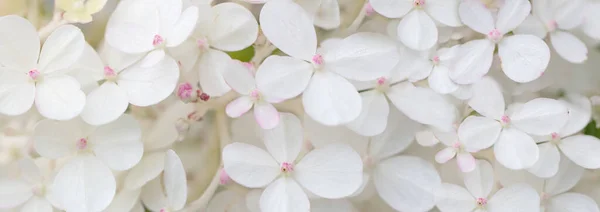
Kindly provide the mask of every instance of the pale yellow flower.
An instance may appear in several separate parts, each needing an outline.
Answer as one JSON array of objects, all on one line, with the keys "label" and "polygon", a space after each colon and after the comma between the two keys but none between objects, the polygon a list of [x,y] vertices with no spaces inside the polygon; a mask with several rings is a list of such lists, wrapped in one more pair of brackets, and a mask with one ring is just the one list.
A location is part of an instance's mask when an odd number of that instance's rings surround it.
[{"label": "pale yellow flower", "polygon": [[79,23],[88,23],[92,21],[92,15],[100,11],[106,4],[107,0],[56,0],[56,7],[64,11],[63,17],[66,21],[70,22]]}]

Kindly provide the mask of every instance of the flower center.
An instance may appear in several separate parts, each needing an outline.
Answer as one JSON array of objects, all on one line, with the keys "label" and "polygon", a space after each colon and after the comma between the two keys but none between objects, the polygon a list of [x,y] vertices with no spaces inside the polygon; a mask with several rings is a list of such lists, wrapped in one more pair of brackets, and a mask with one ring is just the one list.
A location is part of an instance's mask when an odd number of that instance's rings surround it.
[{"label": "flower center", "polygon": [[497,29],[494,29],[490,31],[487,36],[489,37],[487,38],[493,41],[496,42],[500,41],[503,37],[502,33]]},{"label": "flower center", "polygon": [[110,80],[115,80],[117,76],[116,72],[110,67],[109,66],[105,66],[104,69],[104,73],[103,71],[105,79]]},{"label": "flower center", "polygon": [[556,144],[558,144],[561,140],[561,138],[559,134],[555,132],[554,132],[552,133],[551,134],[551,143]]},{"label": "flower center", "polygon": [[37,81],[38,80],[40,76],[40,72],[36,69],[34,69],[30,70],[27,74],[33,81]]},{"label": "flower center", "polygon": [[438,65],[440,61],[440,60],[439,56],[436,56],[432,58],[432,62],[434,65]]},{"label": "flower center", "polygon": [[281,165],[281,169],[280,167],[281,172],[285,173],[289,173],[293,171],[294,169],[294,168],[292,163],[284,162]]},{"label": "flower center", "polygon": [[83,150],[87,148],[88,146],[88,142],[86,138],[81,138],[77,141],[76,146],[78,150]]},{"label": "flower center", "polygon": [[321,66],[324,62],[324,60],[322,56],[323,55],[317,54],[312,57],[312,63],[317,67]]},{"label": "flower center", "polygon": [[501,123],[503,127],[507,127],[510,123],[511,122],[510,118],[506,115],[503,115],[501,118]]},{"label": "flower center", "polygon": [[381,77],[376,80],[376,89],[381,92],[385,92],[389,89],[390,85],[389,84],[389,79],[388,81],[385,77]]},{"label": "flower center", "polygon": [[554,20],[553,20],[549,22],[547,26],[548,31],[551,32],[555,31],[558,27],[558,23]]},{"label": "flower center", "polygon": [[201,39],[197,39],[196,42],[199,48],[202,49],[208,49],[210,46],[207,39],[205,38],[199,38]]},{"label": "flower center", "polygon": [[163,44],[164,42],[164,41],[163,37],[159,35],[155,35],[153,41],[153,43],[151,43],[155,46],[158,46]]},{"label": "flower center", "polygon": [[180,83],[177,89],[177,95],[182,101],[186,102],[190,102],[192,101],[193,93],[193,89],[192,85],[188,82]]},{"label": "flower center", "polygon": [[416,7],[420,7],[424,5],[425,4],[425,0],[414,0],[413,3],[414,1],[414,6]]},{"label": "flower center", "polygon": [[484,208],[487,204],[487,199],[485,198],[477,198],[477,204],[478,208]]},{"label": "flower center", "polygon": [[255,89],[256,90],[252,90],[250,94],[250,97],[254,100],[256,101],[260,99],[260,95],[259,91]]},{"label": "flower center", "polygon": [[39,185],[35,185],[32,189],[32,193],[36,196],[40,196],[40,197],[45,195],[45,190],[46,190],[44,185],[40,184]]}]

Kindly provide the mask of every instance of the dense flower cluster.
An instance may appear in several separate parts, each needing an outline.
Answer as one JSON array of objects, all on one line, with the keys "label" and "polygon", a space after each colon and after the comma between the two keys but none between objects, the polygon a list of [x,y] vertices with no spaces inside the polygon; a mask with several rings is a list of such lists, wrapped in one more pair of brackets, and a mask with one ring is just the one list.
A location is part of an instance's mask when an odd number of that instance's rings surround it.
[{"label": "dense flower cluster", "polygon": [[[251,0],[228,1],[181,0],[32,0],[32,5],[0,0],[0,27],[0,211],[120,212],[124,211],[293,212],[424,211],[458,212],[491,211],[599,212],[600,190],[596,169],[600,169],[600,90],[596,62],[600,56],[593,46],[600,38],[600,2],[585,0]],[[42,16],[46,2],[53,8],[52,17]]]}]

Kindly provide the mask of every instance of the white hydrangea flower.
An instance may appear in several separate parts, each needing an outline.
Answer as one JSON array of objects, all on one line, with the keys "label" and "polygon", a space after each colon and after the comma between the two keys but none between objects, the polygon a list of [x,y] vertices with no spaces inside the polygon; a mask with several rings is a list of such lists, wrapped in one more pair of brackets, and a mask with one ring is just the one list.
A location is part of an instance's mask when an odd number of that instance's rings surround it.
[{"label": "white hydrangea flower", "polygon": [[259,68],[256,78],[265,80],[257,84],[264,84],[267,88],[263,92],[269,92],[263,94],[279,99],[288,99],[303,93],[302,100],[306,113],[314,119],[326,125],[338,125],[350,122],[359,116],[361,108],[360,97],[353,85],[346,79],[362,81],[375,79],[392,69],[398,60],[398,55],[396,54],[394,42],[381,35],[373,33],[357,33],[346,38],[334,45],[317,49],[317,41],[315,30],[308,17],[300,6],[292,2],[286,1],[273,1],[265,5],[261,11],[260,22],[265,35],[276,47],[292,57],[271,56],[266,59]]},{"label": "white hydrangea flower", "polygon": [[552,46],[559,55],[566,60],[573,63],[582,63],[587,60],[588,49],[582,41],[571,33],[569,31],[581,25],[584,18],[584,14],[585,4],[584,0],[565,1],[559,0],[550,0],[542,1],[532,1],[533,10],[533,14],[528,16],[525,20],[519,27],[515,29],[515,32],[521,34],[529,34],[537,36],[543,39],[548,35]]},{"label": "white hydrangea flower", "polygon": [[[399,64],[399,68],[407,70],[412,73],[408,76],[408,80],[412,82],[416,82],[427,78],[429,87],[440,94],[448,94],[457,91],[462,85],[455,83],[450,77],[450,72],[452,72],[453,62],[458,55],[459,45],[456,45],[449,48],[432,49],[431,51],[417,52],[408,50],[404,55],[407,55],[403,64]],[[412,65],[408,68],[404,67],[406,63]]]},{"label": "white hydrangea flower", "polygon": [[465,188],[456,184],[443,183],[441,187],[436,193],[436,205],[441,212],[460,211],[484,211],[493,212],[516,211],[540,211],[540,198],[534,188],[526,184],[516,184],[504,187],[492,194],[494,186],[494,171],[490,163],[484,160],[477,160],[477,167],[474,171],[463,174]]},{"label": "white hydrangea flower", "polygon": [[527,102],[522,105],[518,105],[509,110],[505,111],[505,101],[499,86],[491,77],[486,77],[474,85],[473,92],[473,96],[468,102],[469,106],[483,116],[469,116],[461,125],[462,131],[460,131],[458,136],[466,143],[494,144],[494,153],[497,161],[508,168],[513,169],[520,169],[529,168],[535,164],[539,158],[539,149],[534,140],[530,135],[544,136],[560,130],[567,122],[569,114],[568,109],[564,104],[556,100],[545,98],[537,98]]},{"label": "white hydrangea flower", "polygon": [[480,1],[474,0],[468,0],[462,2],[459,7],[459,15],[464,24],[468,26],[472,29],[486,36],[486,39],[472,40],[462,45],[459,52],[459,56],[450,75],[453,80],[460,84],[470,84],[479,81],[490,69],[493,59],[496,46],[498,46],[498,54],[501,60],[501,66],[503,71],[507,77],[516,82],[522,83],[532,81],[540,77],[548,65],[550,58],[550,53],[549,48],[544,41],[537,37],[532,35],[516,35],[504,36],[520,25],[531,11],[531,4],[526,0],[506,0],[498,12],[497,17],[494,17],[491,12]]},{"label": "white hydrangea flower", "polygon": [[160,178],[158,177],[151,181],[142,189],[141,198],[145,206],[152,211],[157,212],[170,212],[181,211],[184,207],[187,200],[188,190],[185,171],[182,163],[178,155],[171,149],[167,150],[163,159],[164,161],[164,170]]},{"label": "white hydrangea flower", "polygon": [[165,99],[172,93],[176,86],[179,76],[179,71],[177,63],[169,56],[164,57],[160,62],[144,67],[138,61],[141,55],[135,55],[125,54],[108,45],[104,45],[100,57],[89,45],[83,55],[86,65],[86,69],[84,73],[79,73],[87,75],[95,81],[105,80],[100,86],[91,90],[88,94],[85,106],[81,115],[82,119],[88,123],[94,125],[102,125],[113,121],[122,115],[130,104],[143,107],[156,104]]},{"label": "white hydrangea flower", "polygon": [[132,54],[144,54],[148,53],[142,61],[142,66],[153,65],[161,61],[165,55],[165,49],[169,47],[176,47],[185,41],[190,35],[194,29],[199,15],[198,8],[193,6],[189,7],[184,10],[182,0],[130,0],[120,2],[110,19],[106,28],[105,40],[112,46],[122,52]]},{"label": "white hydrangea flower", "polygon": [[[337,0],[294,0],[294,2],[301,6],[305,11],[306,14],[313,20],[313,24],[318,27],[325,29],[334,29],[340,26],[341,22],[340,12],[340,6]],[[272,2],[275,0],[243,0],[249,3],[256,4],[262,4]]]},{"label": "white hydrangea flower", "polygon": [[222,75],[225,71],[231,59],[224,51],[228,52],[241,50],[253,44],[258,36],[258,24],[250,11],[239,4],[228,2],[212,6],[209,4],[199,3],[191,4],[190,7],[197,7],[200,11],[198,20],[189,38],[176,47],[170,48],[168,52],[178,61],[184,71],[194,70],[198,71],[201,90],[211,96],[221,96],[230,91],[231,89],[224,80]]},{"label": "white hydrangea flower", "polygon": [[448,26],[457,27],[462,25],[461,21],[458,16],[458,0],[370,0],[371,5],[375,11],[389,18],[402,18],[397,28],[397,34],[398,38],[403,44],[412,49],[423,51],[431,48],[438,42],[438,29],[434,20]]},{"label": "white hydrangea flower", "polygon": [[72,119],[82,111],[85,103],[85,94],[81,91],[79,82],[64,72],[81,56],[85,43],[83,35],[77,27],[70,25],[61,26],[51,33],[40,50],[40,39],[34,26],[28,21],[20,17],[11,15],[0,18],[0,113],[7,115],[20,115],[29,110],[34,103],[39,113],[48,119],[63,120]]},{"label": "white hydrangea flower", "polygon": [[362,182],[362,163],[359,155],[347,145],[336,144],[310,151],[306,155],[298,157],[302,150],[303,139],[301,126],[298,118],[291,114],[282,114],[282,122],[271,130],[265,131],[264,140],[268,152],[251,145],[237,142],[226,146],[223,151],[223,162],[226,173],[236,182],[246,187],[257,188],[267,186],[260,198],[260,207],[263,212],[298,211],[308,211],[310,207],[309,199],[303,188],[315,195],[323,198],[336,199],[349,196],[359,188]]},{"label": "white hydrangea flower", "polygon": [[37,152],[45,158],[56,159],[72,156],[64,166],[59,170],[54,179],[53,186],[54,196],[61,207],[68,211],[100,211],[107,207],[113,198],[116,188],[116,182],[111,170],[127,170],[134,166],[140,161],[143,151],[143,146],[141,142],[141,132],[138,122],[129,115],[123,115],[118,119],[106,125],[95,127],[86,124],[80,119],[60,122],[49,120],[41,121],[36,127],[34,134],[34,145]]},{"label": "white hydrangea flower", "polygon": [[600,19],[600,13],[596,12],[600,10],[600,2],[589,0],[585,2],[584,19],[582,25],[583,30],[585,34],[594,39],[599,40],[600,40],[600,28],[598,22]]},{"label": "white hydrangea flower", "polygon": [[50,165],[48,160],[39,159],[35,161],[28,159],[23,159],[18,162],[18,166],[20,171],[20,178],[16,179],[0,179],[0,186],[0,209],[14,208],[21,205],[21,211],[53,212],[53,206],[51,200],[51,177],[49,172],[43,172],[44,168],[40,169],[38,166]]}]

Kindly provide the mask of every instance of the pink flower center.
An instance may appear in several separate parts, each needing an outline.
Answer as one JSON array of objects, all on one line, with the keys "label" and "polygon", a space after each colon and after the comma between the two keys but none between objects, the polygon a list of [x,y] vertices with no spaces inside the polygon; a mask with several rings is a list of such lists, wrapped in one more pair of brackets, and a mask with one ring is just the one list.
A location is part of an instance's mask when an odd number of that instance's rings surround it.
[{"label": "pink flower center", "polygon": [[375,10],[374,9],[370,3],[369,1],[365,6],[365,12],[366,16],[370,16],[374,14],[375,14]]},{"label": "pink flower center", "polygon": [[425,4],[425,0],[414,0],[414,5],[417,6],[423,6]]},{"label": "pink flower center", "polygon": [[554,20],[553,20],[549,22],[548,25],[548,31],[552,32],[556,30],[558,27],[558,23]]},{"label": "pink flower center", "polygon": [[434,64],[438,64],[440,61],[440,60],[439,56],[434,56],[436,57],[433,57],[432,61]]},{"label": "pink flower center", "polygon": [[560,139],[560,137],[558,133],[554,132],[552,133],[551,134],[551,138],[554,140]]},{"label": "pink flower center", "polygon": [[283,162],[281,166],[281,172],[288,173],[293,171],[294,170],[293,165],[292,163],[284,162]]},{"label": "pink flower center", "polygon": [[455,142],[452,146],[453,148],[458,149],[461,147],[461,143],[457,141],[458,142]]},{"label": "pink flower center", "polygon": [[380,86],[385,84],[386,83],[386,79],[383,77],[381,77],[377,79],[377,84],[380,85]]},{"label": "pink flower center", "polygon": [[480,206],[485,206],[487,203],[487,199],[483,198],[477,198],[477,204]]},{"label": "pink flower center", "polygon": [[116,73],[111,67],[107,66],[104,67],[104,73],[103,71],[105,78],[110,79],[116,77]]},{"label": "pink flower center", "polygon": [[501,40],[503,36],[498,29],[494,29],[488,33],[488,38],[493,41],[496,42],[497,42]]},{"label": "pink flower center", "polygon": [[231,180],[229,176],[225,171],[224,169],[221,169],[219,173],[219,181],[221,185],[223,185],[227,184]]},{"label": "pink flower center", "polygon": [[161,45],[164,41],[163,37],[159,35],[155,35],[153,41],[153,45],[156,46]]},{"label": "pink flower center", "polygon": [[318,65],[322,65],[324,62],[322,55],[318,54],[317,54],[313,56],[312,61],[314,64]]},{"label": "pink flower center", "polygon": [[260,95],[258,90],[252,90],[250,94],[250,98],[251,97],[254,99],[259,99],[259,97]]},{"label": "pink flower center", "polygon": [[184,82],[186,83],[181,83],[178,87],[177,91],[177,95],[181,100],[186,101],[191,99],[193,91],[193,87],[192,86],[189,82]]},{"label": "pink flower center", "polygon": [[196,44],[197,42],[198,47],[202,49],[207,48],[209,47],[208,40],[204,38],[200,38],[202,39],[197,39]]},{"label": "pink flower center", "polygon": [[504,124],[505,125],[510,123],[510,118],[506,115],[505,115],[501,117],[501,121],[503,125]]},{"label": "pink flower center", "polygon": [[87,139],[83,138],[80,138],[77,142],[76,147],[77,145],[77,149],[82,150],[87,148],[88,144],[88,143]]},{"label": "pink flower center", "polygon": [[27,73],[30,78],[34,80],[37,80],[40,75],[40,73],[37,69],[33,69],[31,70]]}]

